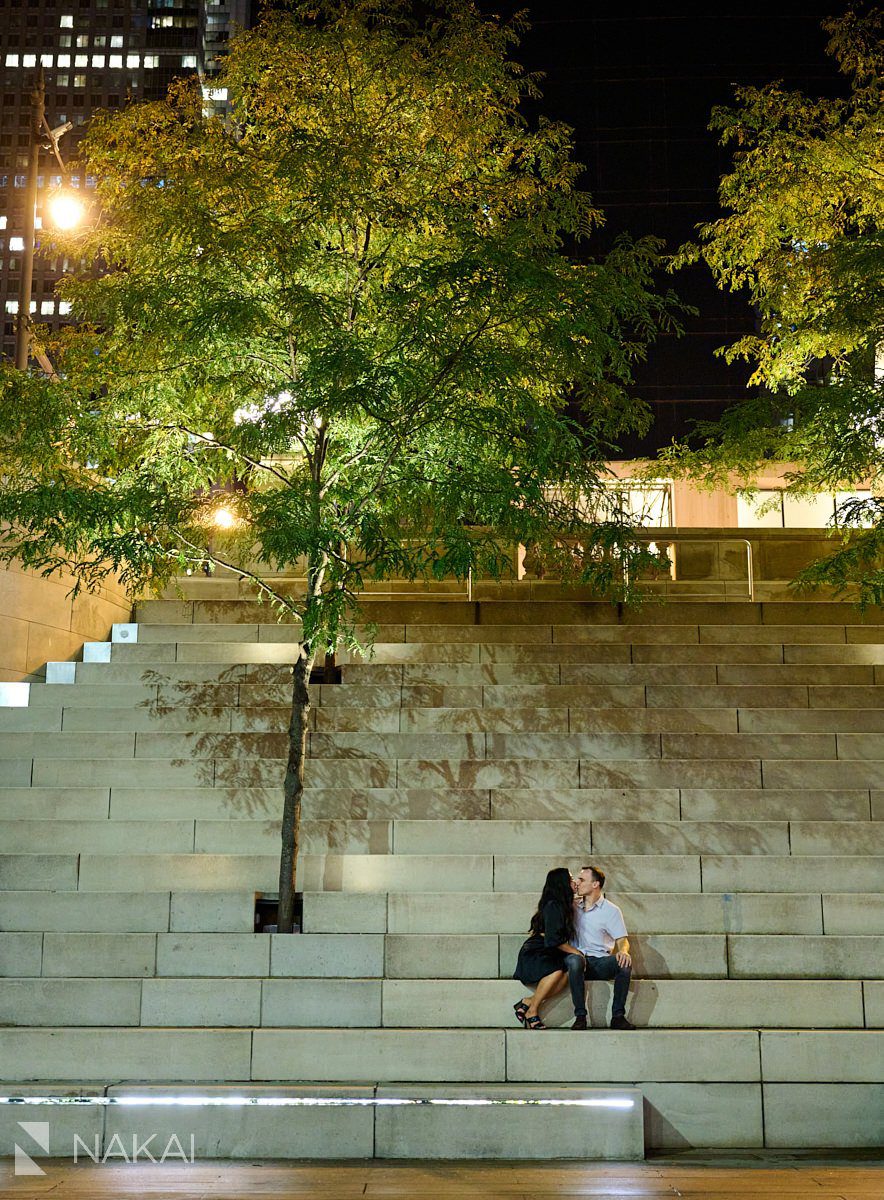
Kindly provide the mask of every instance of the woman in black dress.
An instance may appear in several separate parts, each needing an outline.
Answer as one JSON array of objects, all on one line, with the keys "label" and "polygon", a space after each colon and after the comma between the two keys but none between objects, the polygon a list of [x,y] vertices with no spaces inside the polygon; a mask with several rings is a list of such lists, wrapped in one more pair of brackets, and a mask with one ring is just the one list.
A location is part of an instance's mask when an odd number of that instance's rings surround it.
[{"label": "woman in black dress", "polygon": [[564,866],[549,871],[540,899],[537,910],[531,920],[529,936],[520,949],[514,977],[527,986],[535,989],[531,997],[521,1001],[513,1007],[517,1018],[527,1029],[541,1030],[547,1028],[540,1019],[538,1010],[541,1003],[563,989],[568,981],[564,964],[565,954],[580,953],[571,943],[574,929],[574,891],[570,873]]}]

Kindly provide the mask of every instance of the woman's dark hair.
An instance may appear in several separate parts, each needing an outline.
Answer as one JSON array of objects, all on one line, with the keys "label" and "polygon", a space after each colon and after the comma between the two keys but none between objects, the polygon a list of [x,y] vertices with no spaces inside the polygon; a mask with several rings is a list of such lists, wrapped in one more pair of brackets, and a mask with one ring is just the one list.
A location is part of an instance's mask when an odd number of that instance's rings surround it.
[{"label": "woman's dark hair", "polygon": [[538,907],[531,920],[530,932],[533,936],[543,933],[543,910],[548,903],[552,902],[561,907],[568,941],[573,933],[573,894],[570,871],[566,868],[558,867],[548,872],[538,905]]}]

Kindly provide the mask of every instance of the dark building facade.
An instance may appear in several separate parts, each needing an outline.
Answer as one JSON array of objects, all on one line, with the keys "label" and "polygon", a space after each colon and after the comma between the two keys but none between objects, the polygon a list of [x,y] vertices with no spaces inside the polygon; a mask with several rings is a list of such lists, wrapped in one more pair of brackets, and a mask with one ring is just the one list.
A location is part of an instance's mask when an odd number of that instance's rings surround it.
[{"label": "dark building facade", "polygon": [[[720,0],[715,4],[582,0],[529,0],[504,5],[482,1],[485,12],[527,9],[530,26],[516,55],[527,69],[543,72],[541,111],[574,127],[577,157],[587,168],[583,184],[606,215],[605,229],[593,240],[596,251],[618,233],[655,234],[672,250],[692,238],[697,224],[718,216],[717,187],[721,175],[730,169],[730,151],[721,149],[708,126],[712,107],[732,102],[734,85],[758,85],[777,79],[810,93],[831,94],[841,87],[836,68],[825,52],[827,37],[820,22],[846,6],[829,0],[785,3],[781,0]],[[715,358],[714,350],[754,327],[754,315],[746,301],[717,291],[706,268],[697,267],[660,280],[700,311],[686,320],[686,336],[661,340],[637,371],[637,392],[653,406],[655,421],[649,437],[623,445],[627,455],[646,453],[684,433],[694,419],[714,418],[729,404],[746,395],[747,370]]]},{"label": "dark building facade", "polygon": [[[77,142],[91,113],[98,108],[117,108],[128,101],[161,98],[173,78],[198,72],[207,78],[207,95],[211,96],[211,74],[233,27],[250,23],[251,0],[0,0],[0,71],[3,75],[0,126],[0,304],[4,316],[0,352],[7,358],[13,354],[22,255],[31,117],[31,97],[38,69],[43,69],[47,121],[53,128],[71,122],[73,127],[60,144],[65,162],[75,159]],[[35,321],[54,329],[68,317],[63,304],[53,295],[56,282],[66,263],[47,261],[36,255],[30,314]],[[61,184],[60,167],[47,149],[40,156],[37,205],[38,243],[45,199]],[[95,182],[73,171],[66,185],[88,190]]]}]

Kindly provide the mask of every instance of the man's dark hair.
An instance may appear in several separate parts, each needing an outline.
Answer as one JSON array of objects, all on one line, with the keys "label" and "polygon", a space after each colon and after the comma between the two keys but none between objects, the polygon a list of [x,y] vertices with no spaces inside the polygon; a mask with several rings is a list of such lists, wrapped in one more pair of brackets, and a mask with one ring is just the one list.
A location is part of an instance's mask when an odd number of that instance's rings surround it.
[{"label": "man's dark hair", "polygon": [[604,889],[606,877],[604,871],[593,865],[587,865],[582,868],[582,870],[591,872],[594,878],[599,884],[602,889]]}]

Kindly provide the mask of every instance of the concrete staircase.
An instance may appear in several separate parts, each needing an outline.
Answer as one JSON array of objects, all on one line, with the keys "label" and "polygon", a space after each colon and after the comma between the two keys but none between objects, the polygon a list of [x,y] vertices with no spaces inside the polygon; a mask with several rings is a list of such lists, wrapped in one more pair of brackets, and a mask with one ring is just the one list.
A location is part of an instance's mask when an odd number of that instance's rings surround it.
[{"label": "concrete staircase", "polygon": [[[344,664],[343,683],[315,687],[301,874],[304,933],[291,937],[253,933],[254,893],[275,891],[292,627],[265,624],[268,610],[245,601],[199,600],[140,604],[137,625],[115,626],[114,643],[87,645],[86,661],[47,672],[71,682],[31,686],[28,707],[0,709],[0,1091],[50,1122],[51,1153],[67,1154],[75,1132],[90,1146],[151,1131],[193,1139],[196,1156],[637,1157],[645,1148],[867,1146],[880,1141],[883,1003],[884,629],[841,604],[681,603],[624,613],[604,604],[374,600],[367,615],[380,623],[373,660]],[[636,970],[629,1012],[639,1032],[607,1031],[608,984],[591,985],[592,1033],[572,1035],[566,998],[546,1012],[551,1031],[530,1037],[512,1021],[514,959],[548,868],[600,863],[631,930]],[[19,1104],[0,1104],[0,1153],[22,1141]]]}]

